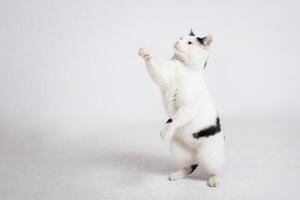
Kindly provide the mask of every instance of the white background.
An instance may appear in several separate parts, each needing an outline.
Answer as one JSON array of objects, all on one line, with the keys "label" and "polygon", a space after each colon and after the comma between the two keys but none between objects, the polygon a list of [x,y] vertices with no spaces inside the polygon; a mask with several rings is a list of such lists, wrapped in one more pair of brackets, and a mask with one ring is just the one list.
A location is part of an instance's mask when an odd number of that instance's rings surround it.
[{"label": "white background", "polygon": [[[300,1],[111,1],[75,1],[67,0],[41,1],[0,0],[0,199],[170,199],[298,199],[300,161],[299,156],[300,130],[299,126],[300,96],[299,62],[300,42]],[[189,178],[172,183],[166,180],[167,175],[177,169],[168,152],[168,143],[159,139],[159,131],[166,118],[161,102],[159,90],[150,79],[143,63],[137,55],[138,47],[147,46],[154,56],[167,60],[172,54],[172,44],[180,36],[189,32],[191,28],[201,37],[212,32],[214,40],[206,72],[206,79],[221,116],[223,128],[226,136],[227,160],[220,188],[214,189],[207,187],[199,171]]]}]

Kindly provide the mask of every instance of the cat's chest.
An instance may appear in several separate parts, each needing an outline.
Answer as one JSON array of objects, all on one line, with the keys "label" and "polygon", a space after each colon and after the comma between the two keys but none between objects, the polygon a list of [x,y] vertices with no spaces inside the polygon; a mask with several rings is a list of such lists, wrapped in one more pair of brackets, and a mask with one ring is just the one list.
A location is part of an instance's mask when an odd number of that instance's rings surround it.
[{"label": "cat's chest", "polygon": [[182,98],[182,86],[179,82],[178,84],[173,85],[175,86],[170,87],[167,93],[168,93],[167,96],[169,102],[173,104],[175,103],[175,104],[179,102]]},{"label": "cat's chest", "polygon": [[169,113],[171,114],[177,111],[180,106],[183,102],[183,91],[182,84],[181,82],[178,82],[171,84],[166,88],[165,89],[164,94],[163,94],[165,106],[168,112]]},{"label": "cat's chest", "polygon": [[195,99],[199,99],[199,95],[200,97],[204,88],[200,87],[204,85],[201,81],[200,77],[193,74],[182,74],[186,76],[180,76],[168,85],[163,91],[163,96],[165,107],[167,111],[170,115],[174,114],[182,105],[190,105]]}]

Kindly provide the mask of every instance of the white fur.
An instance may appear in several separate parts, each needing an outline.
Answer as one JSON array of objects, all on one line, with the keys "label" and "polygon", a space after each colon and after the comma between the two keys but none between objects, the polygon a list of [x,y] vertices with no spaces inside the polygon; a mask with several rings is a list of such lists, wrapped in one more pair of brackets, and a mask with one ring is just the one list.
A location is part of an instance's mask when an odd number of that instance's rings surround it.
[{"label": "white fur", "polygon": [[174,45],[174,58],[163,64],[157,63],[146,48],[141,48],[138,53],[145,61],[149,73],[154,82],[160,87],[163,98],[164,105],[168,115],[173,121],[164,125],[161,131],[161,138],[172,137],[170,145],[171,154],[176,161],[183,169],[169,176],[169,180],[175,180],[187,176],[185,169],[191,165],[196,164],[206,172],[209,176],[208,181],[208,185],[214,187],[219,186],[219,182],[217,175],[220,171],[225,158],[224,153],[224,137],[222,131],[214,136],[204,137],[197,139],[193,138],[192,134],[204,128],[214,124],[217,116],[217,112],[213,102],[209,93],[202,75],[205,62],[207,61],[209,48],[212,41],[212,36],[210,35],[205,38],[203,46],[198,42],[194,36],[185,36],[179,39]]}]

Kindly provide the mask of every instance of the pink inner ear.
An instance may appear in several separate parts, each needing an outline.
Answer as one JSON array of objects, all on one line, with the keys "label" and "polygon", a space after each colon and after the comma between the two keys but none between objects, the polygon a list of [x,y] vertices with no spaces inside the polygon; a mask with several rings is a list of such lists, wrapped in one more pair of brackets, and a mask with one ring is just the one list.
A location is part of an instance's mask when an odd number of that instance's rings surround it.
[{"label": "pink inner ear", "polygon": [[210,34],[206,36],[204,41],[206,45],[207,46],[208,46],[212,43],[213,39],[213,36]]}]

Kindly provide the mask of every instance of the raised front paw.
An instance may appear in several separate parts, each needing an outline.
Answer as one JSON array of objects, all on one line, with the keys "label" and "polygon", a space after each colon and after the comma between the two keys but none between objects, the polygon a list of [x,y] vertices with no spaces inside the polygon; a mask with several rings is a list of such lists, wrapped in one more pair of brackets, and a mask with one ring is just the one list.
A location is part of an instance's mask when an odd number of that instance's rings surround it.
[{"label": "raised front paw", "polygon": [[144,59],[150,59],[151,57],[148,49],[146,48],[140,48],[138,51],[138,55]]},{"label": "raised front paw", "polygon": [[169,137],[173,134],[174,130],[174,128],[171,123],[166,123],[163,127],[160,133],[161,138],[164,139],[168,138]]}]

